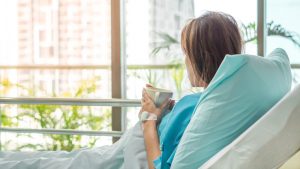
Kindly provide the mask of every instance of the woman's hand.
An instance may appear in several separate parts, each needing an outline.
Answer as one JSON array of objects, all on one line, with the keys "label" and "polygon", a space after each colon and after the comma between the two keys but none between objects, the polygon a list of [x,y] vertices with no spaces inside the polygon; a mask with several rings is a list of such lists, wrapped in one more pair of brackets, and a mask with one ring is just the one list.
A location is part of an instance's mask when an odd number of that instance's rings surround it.
[{"label": "woman's hand", "polygon": [[[167,108],[170,102],[170,99],[166,99],[162,104],[160,107],[156,107],[154,102],[150,95],[149,95],[145,89],[143,89],[143,93],[142,96],[143,96],[141,100],[142,107],[140,113],[144,111],[146,111],[150,113],[154,113],[158,118],[159,120],[161,117],[161,115],[163,111]],[[151,85],[147,84],[146,86],[148,87],[152,87]]]}]

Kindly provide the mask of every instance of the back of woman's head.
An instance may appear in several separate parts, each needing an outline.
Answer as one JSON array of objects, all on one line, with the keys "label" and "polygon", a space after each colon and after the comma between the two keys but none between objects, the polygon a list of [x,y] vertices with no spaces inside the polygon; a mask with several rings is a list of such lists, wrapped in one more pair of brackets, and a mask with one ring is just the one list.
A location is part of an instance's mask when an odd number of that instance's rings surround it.
[{"label": "back of woman's head", "polygon": [[181,37],[181,44],[183,51],[190,61],[195,74],[197,78],[199,78],[207,84],[209,84],[215,74],[221,63],[223,59],[226,54],[240,54],[242,49],[242,40],[238,26],[234,18],[228,14],[216,12],[207,12],[201,16],[190,21],[183,29]]}]

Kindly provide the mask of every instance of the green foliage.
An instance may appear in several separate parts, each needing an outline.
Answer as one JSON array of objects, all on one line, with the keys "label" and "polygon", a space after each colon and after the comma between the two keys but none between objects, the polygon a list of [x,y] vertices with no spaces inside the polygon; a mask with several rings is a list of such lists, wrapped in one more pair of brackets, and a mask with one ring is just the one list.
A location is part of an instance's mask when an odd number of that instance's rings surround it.
[{"label": "green foliage", "polygon": [[[13,120],[15,117],[5,112],[7,112],[7,107],[9,106],[5,105],[0,105],[1,107],[0,106],[1,124],[3,126],[15,126],[17,125]],[[10,89],[11,90],[14,86],[17,86],[13,84],[7,79],[5,79],[0,82],[0,95],[4,95],[8,93]]]},{"label": "green foliage", "polygon": [[174,61],[173,64],[177,66],[175,68],[174,66],[171,70],[171,74],[172,78],[174,81],[176,89],[177,94],[179,98],[181,97],[182,93],[182,89],[181,85],[184,78],[184,74],[185,68],[184,64],[181,63],[177,61]]},{"label": "green foliage", "polygon": [[155,47],[156,45],[155,49],[154,47],[151,53],[153,55],[157,55],[162,49],[166,49],[169,50],[171,46],[175,44],[179,44],[179,41],[177,39],[166,33],[157,33],[157,34],[162,41],[157,43],[155,43]]},{"label": "green foliage", "polygon": [[2,126],[15,126],[16,125],[12,120],[12,118],[7,115],[3,109],[2,111],[3,108],[0,110],[1,115],[0,119],[1,117],[1,122]]},{"label": "green foliage", "polygon": [[300,37],[298,33],[286,30],[286,29],[279,24],[274,24],[274,23],[272,20],[269,24],[268,22],[268,36],[279,36],[287,39],[294,43],[296,46],[300,47]]},{"label": "green foliage", "polygon": [[147,71],[146,69],[146,75],[147,83],[154,85],[152,86],[156,86],[158,85],[159,77],[156,71],[155,73],[153,70],[148,69]]},{"label": "green foliage", "polygon": [[[267,35],[270,36],[277,36],[288,39],[289,40],[297,46],[300,47],[300,35],[295,32],[289,31],[284,28],[281,24],[275,24],[274,21],[270,21],[272,22],[267,23]],[[257,39],[257,26],[255,22],[253,22],[246,25],[244,24],[242,24],[241,29],[243,33],[245,43],[251,42],[255,42]]]},{"label": "green foliage", "polygon": [[[104,128],[110,126],[105,126],[105,122],[111,117],[111,110],[108,108],[102,108],[102,115],[93,113],[95,112],[91,107],[75,106],[44,105],[28,105],[23,104],[18,107],[18,115],[14,117],[8,117],[9,111],[13,110],[7,106],[6,109],[1,112],[2,118],[2,125],[6,127],[18,126],[18,124],[22,124],[25,120],[30,121],[39,128],[58,129],[80,129],[82,128],[92,130],[100,130]],[[63,150],[70,151],[81,147],[81,143],[83,138],[79,135],[45,135],[43,140],[51,140],[44,144],[33,144],[31,143],[22,145],[16,148],[18,150],[26,149],[43,150]],[[69,92],[60,95],[71,97],[86,97],[96,91],[96,83],[101,77],[96,77],[91,79],[81,81],[78,87],[73,94]],[[0,94],[2,95],[6,93],[10,90],[14,88],[25,90],[31,90],[17,84],[12,83],[7,80],[3,80],[0,84],[2,90]],[[90,137],[89,141],[87,146],[93,146],[99,138],[95,137]],[[30,134],[18,134],[17,137],[28,138],[27,141],[33,138]],[[42,92],[42,90],[40,89],[35,92]],[[57,94],[53,92],[53,96],[57,96]],[[17,123],[13,123],[13,121],[17,121]]]},{"label": "green foliage", "polygon": [[246,25],[244,24],[241,25],[241,30],[243,34],[244,39],[244,43],[247,43],[252,42],[257,40],[257,31],[256,27],[257,27],[255,22],[251,23],[250,23]]}]

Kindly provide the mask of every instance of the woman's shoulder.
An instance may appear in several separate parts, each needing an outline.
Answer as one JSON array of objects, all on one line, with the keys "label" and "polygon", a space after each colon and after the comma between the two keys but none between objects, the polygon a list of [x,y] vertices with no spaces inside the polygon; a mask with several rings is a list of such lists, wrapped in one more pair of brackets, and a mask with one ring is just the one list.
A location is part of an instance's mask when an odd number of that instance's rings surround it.
[{"label": "woman's shoulder", "polygon": [[198,92],[196,93],[188,94],[184,96],[180,99],[179,99],[177,103],[189,101],[195,102],[196,100],[196,103],[199,99],[202,93],[203,92]]},{"label": "woman's shoulder", "polygon": [[194,109],[194,108],[198,102],[199,99],[201,95],[201,93],[192,93],[194,94],[190,94],[186,95],[177,101],[174,107],[173,108],[172,112],[173,115],[183,112],[187,110],[190,111],[190,109]]},{"label": "woman's shoulder", "polygon": [[162,122],[162,123],[166,123],[168,121],[171,115],[173,119],[174,118],[179,115],[182,115],[188,110],[189,113],[196,105],[201,95],[201,93],[193,93],[183,96],[182,98],[177,101],[172,110],[163,117]]}]

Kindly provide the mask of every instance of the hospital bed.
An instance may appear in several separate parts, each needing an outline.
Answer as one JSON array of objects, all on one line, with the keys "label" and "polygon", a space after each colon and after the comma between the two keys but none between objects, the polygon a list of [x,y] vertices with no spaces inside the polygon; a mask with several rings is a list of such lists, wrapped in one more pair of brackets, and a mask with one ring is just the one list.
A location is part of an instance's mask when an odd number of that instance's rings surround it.
[{"label": "hospital bed", "polygon": [[[298,85],[282,99],[267,113],[244,133],[229,145],[222,150],[199,168],[202,169],[224,169],[224,167],[232,169],[269,169],[278,168],[294,154],[299,150],[300,146],[300,85]],[[126,107],[134,107],[139,105],[138,101],[132,101],[110,100],[105,101],[101,100],[85,100],[84,103],[80,100],[73,99],[65,101],[57,99],[41,99],[37,100],[26,98],[28,99],[15,99],[1,98],[1,104],[22,104],[26,103],[31,104],[56,104],[71,105],[73,104],[105,106],[120,106],[120,102]],[[0,132],[35,133],[60,134],[102,135],[119,136],[123,133],[121,132],[103,132],[81,131],[46,129],[28,129],[6,128],[1,127]]]}]

